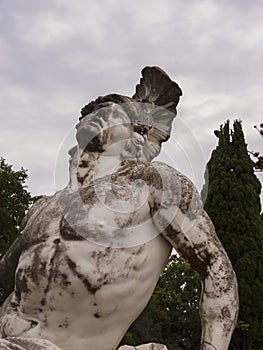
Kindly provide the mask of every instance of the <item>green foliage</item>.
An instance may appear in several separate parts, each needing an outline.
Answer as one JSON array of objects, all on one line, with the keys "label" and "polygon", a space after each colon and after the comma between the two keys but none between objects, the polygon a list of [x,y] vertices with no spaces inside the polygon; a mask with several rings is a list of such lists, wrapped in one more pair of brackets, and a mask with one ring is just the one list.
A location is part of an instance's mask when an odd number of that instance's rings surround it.
[{"label": "green foliage", "polygon": [[5,159],[0,158],[0,256],[4,254],[14,240],[18,232],[19,226],[31,201],[31,197],[29,193],[26,189],[25,182],[27,178],[26,170],[22,169],[18,171],[14,171],[11,166],[6,163]]},{"label": "green foliage", "polygon": [[[260,172],[262,172],[263,170],[263,156],[258,152],[249,151],[250,154],[255,158],[256,158],[256,161],[254,161],[254,167],[255,171]],[[259,126],[255,125],[254,128],[256,128],[262,138],[263,136],[263,124],[262,122]]]},{"label": "green foliage", "polygon": [[201,330],[199,315],[200,283],[197,274],[180,258],[174,255],[171,258],[168,264],[160,278],[149,304],[141,315],[131,326],[121,343],[123,344],[136,345],[151,342],[165,343],[170,350],[194,349],[199,347]]},{"label": "green foliage", "polygon": [[[260,202],[261,185],[254,173],[253,163],[248,153],[240,121],[234,121],[233,130],[229,129],[229,120],[216,134],[219,138],[218,146],[213,152],[210,160],[207,165],[206,184],[203,189],[208,191],[205,204],[205,208],[214,223],[217,233],[229,256],[237,275],[239,285],[240,307],[239,321],[232,340],[232,349],[249,349],[253,346],[258,350],[263,346],[263,262],[263,227],[260,213],[261,209]],[[203,192],[202,198],[206,197]]]}]

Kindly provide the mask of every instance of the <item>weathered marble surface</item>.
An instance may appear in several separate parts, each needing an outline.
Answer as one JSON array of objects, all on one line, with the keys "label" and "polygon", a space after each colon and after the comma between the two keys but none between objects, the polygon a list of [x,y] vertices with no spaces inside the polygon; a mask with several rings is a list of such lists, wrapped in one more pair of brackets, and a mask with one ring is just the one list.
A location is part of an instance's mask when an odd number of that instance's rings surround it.
[{"label": "weathered marble surface", "polygon": [[0,350],[62,350],[49,341],[44,339],[40,339],[34,338],[34,339],[18,337],[12,337],[14,338],[10,338],[0,339]]},{"label": "weathered marble surface", "polygon": [[147,344],[139,345],[135,347],[131,346],[127,346],[127,345],[122,346],[117,350],[168,350],[166,346],[162,344],[154,343],[149,343]]},{"label": "weathered marble surface", "polygon": [[[14,337],[12,338],[0,339],[0,350],[62,350],[48,340],[33,338],[35,339]],[[168,350],[166,346],[162,344],[154,343],[145,344],[139,345],[135,347],[126,345],[119,347],[118,350]]]},{"label": "weathered marble surface", "polygon": [[203,207],[197,191],[189,179],[164,163],[150,161],[159,153],[162,143],[168,139],[181,92],[180,88],[163,71],[155,67],[147,67],[142,71],[143,76],[133,98],[112,94],[99,98],[82,109],[76,136],[78,144],[70,152],[70,181],[67,187],[50,198],[43,198],[32,207],[23,223],[20,235],[0,262],[0,300],[3,304],[0,313],[0,345],[7,346],[7,337],[18,338],[25,342],[22,348],[29,349],[33,342],[45,349],[53,349],[51,344],[40,344],[45,338],[63,350],[111,350],[116,348],[129,326],[140,314],[149,300],[173,247],[199,273],[203,286],[201,301],[202,337],[201,350],[227,350],[236,321],[238,302],[236,278],[230,262]]}]

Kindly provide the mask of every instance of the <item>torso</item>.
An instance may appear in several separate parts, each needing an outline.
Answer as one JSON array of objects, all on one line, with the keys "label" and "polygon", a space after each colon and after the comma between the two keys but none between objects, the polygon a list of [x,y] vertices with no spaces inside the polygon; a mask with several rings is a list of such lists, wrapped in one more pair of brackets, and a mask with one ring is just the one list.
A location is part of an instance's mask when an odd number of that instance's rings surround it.
[{"label": "torso", "polygon": [[[129,326],[143,310],[151,296],[154,288],[171,252],[171,247],[159,234],[152,223],[149,204],[149,193],[145,192],[145,188],[134,194],[134,188],[126,179],[116,190],[114,196],[107,181],[101,181],[96,185],[92,184],[81,191],[81,199],[75,194],[68,193],[60,199],[60,203],[54,198],[38,213],[31,218],[25,230],[31,230],[35,227],[35,233],[40,235],[44,230],[43,241],[33,246],[21,256],[16,275],[16,291],[13,297],[13,309],[8,316],[10,324],[5,326],[5,335],[47,338],[63,349],[68,350],[74,349],[114,350]],[[78,215],[77,226],[72,222],[74,215]],[[63,219],[60,212],[61,206],[65,216],[68,222]],[[119,205],[116,201],[116,195],[120,200]],[[64,198],[68,203],[63,207]]]}]

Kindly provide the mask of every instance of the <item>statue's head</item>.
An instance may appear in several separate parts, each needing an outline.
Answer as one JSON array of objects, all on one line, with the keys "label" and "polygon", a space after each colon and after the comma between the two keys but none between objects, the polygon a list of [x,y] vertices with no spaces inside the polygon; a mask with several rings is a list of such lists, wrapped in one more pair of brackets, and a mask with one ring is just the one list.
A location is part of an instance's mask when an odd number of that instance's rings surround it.
[{"label": "statue's head", "polygon": [[167,74],[157,67],[145,67],[142,71],[142,77],[139,84],[136,87],[136,92],[132,98],[116,94],[112,94],[100,97],[86,105],[81,111],[80,122],[76,125],[77,133],[76,137],[80,148],[84,151],[93,152],[108,152],[111,154],[119,153],[123,159],[128,158],[139,158],[150,161],[159,154],[161,148],[161,144],[169,139],[171,131],[172,122],[176,115],[176,107],[182,94],[181,90],[177,84],[171,80]]}]

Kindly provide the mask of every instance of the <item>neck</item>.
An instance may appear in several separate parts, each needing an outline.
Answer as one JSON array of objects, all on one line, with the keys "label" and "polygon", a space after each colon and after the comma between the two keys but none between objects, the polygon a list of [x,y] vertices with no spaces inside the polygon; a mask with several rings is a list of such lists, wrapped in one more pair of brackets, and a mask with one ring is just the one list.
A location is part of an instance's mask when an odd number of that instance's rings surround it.
[{"label": "neck", "polygon": [[76,190],[84,186],[88,185],[94,180],[112,174],[120,165],[122,161],[120,155],[112,155],[104,153],[102,154],[98,152],[84,152],[80,148],[75,154],[70,161],[70,181],[69,186],[71,190]]}]

